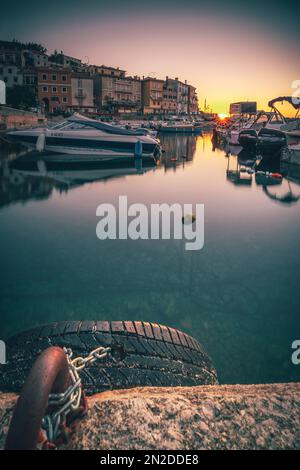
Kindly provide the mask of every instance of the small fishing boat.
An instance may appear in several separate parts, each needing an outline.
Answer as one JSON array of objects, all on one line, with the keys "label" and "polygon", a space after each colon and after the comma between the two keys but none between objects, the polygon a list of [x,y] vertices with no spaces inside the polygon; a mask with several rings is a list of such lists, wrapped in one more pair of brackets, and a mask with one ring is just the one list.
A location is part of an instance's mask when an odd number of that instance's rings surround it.
[{"label": "small fishing boat", "polygon": [[47,128],[43,127],[26,130],[9,132],[7,136],[10,141],[17,142],[22,144],[31,149],[35,149],[39,151],[53,152],[56,154],[62,154],[77,155],[77,161],[80,154],[83,159],[87,158],[95,160],[110,159],[122,156],[132,157],[138,153],[142,156],[156,156],[160,154],[161,148],[159,140],[149,135],[146,129],[134,130],[130,130],[85,117],[76,113],[65,121],[53,127]]}]

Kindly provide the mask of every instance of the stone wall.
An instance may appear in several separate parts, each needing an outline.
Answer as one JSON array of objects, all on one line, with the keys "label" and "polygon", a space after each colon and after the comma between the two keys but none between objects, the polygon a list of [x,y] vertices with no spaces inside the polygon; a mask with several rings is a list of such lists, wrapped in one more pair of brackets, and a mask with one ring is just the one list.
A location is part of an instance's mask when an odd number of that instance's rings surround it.
[{"label": "stone wall", "polygon": [[[163,449],[300,449],[300,383],[291,383],[287,384],[214,386],[163,388],[138,388],[129,390],[105,392],[89,398],[89,414],[79,422],[76,432],[66,448],[73,449],[144,449],[148,450]],[[16,396],[8,394],[0,394],[0,449],[4,446],[5,434]]]}]

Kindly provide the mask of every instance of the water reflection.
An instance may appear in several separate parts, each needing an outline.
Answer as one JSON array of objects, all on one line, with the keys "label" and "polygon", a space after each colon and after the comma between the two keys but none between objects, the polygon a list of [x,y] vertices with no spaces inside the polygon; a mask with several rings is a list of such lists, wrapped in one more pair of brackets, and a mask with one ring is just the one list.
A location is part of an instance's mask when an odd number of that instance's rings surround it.
[{"label": "water reflection", "polygon": [[164,152],[162,160],[163,165],[166,171],[170,169],[176,170],[177,167],[180,166],[184,167],[186,163],[192,162],[195,154],[196,148],[197,137],[193,135],[178,135],[174,137],[174,135],[162,134],[160,138],[162,146]]},{"label": "water reflection", "polygon": [[109,179],[121,177],[134,174],[143,174],[147,171],[154,170],[157,166],[158,162],[151,159],[117,159],[109,161],[97,162],[56,162],[48,161],[40,156],[35,154],[26,154],[22,156],[14,159],[3,160],[0,164],[0,207],[6,206],[12,203],[23,202],[30,199],[35,200],[48,199],[55,188],[60,193],[67,192],[72,189],[85,184],[98,181],[105,181]]},{"label": "water reflection", "polygon": [[[299,197],[300,169],[256,157],[237,148],[212,149],[211,136],[167,136],[161,136],[164,149],[161,166],[147,168],[143,161],[111,165],[103,164],[77,166],[44,162],[40,158],[30,162],[30,158],[3,157],[0,177],[2,206],[0,239],[2,269],[5,274],[0,285],[1,337],[5,338],[18,331],[54,321],[77,320],[143,320],[164,323],[184,330],[198,338],[204,345],[215,362],[221,382],[262,382],[299,380],[299,371],[289,360],[290,343],[299,327],[299,309],[300,303],[298,283],[300,261],[299,236],[300,204],[291,200]],[[205,244],[202,251],[186,252],[182,240],[115,240],[99,241],[94,233],[97,222],[96,209],[101,201],[118,205],[119,195],[127,195],[130,203],[141,202],[148,206],[153,203],[203,203],[205,207]],[[281,173],[283,177],[277,178],[270,174]],[[239,184],[242,178],[252,181]]]},{"label": "water reflection", "polygon": [[[300,196],[291,186],[290,181],[295,182],[300,181],[300,172],[296,165],[292,169],[293,165],[286,164],[280,161],[280,155],[278,152],[272,156],[269,154],[265,156],[257,155],[256,152],[246,150],[239,146],[228,145],[213,138],[212,143],[213,152],[217,149],[224,151],[225,156],[227,160],[226,176],[228,181],[236,186],[246,186],[251,187],[254,180],[257,187],[261,187],[264,194],[271,200],[287,205],[296,203],[300,200]],[[282,186],[282,190],[275,193],[268,188],[272,186]]]}]

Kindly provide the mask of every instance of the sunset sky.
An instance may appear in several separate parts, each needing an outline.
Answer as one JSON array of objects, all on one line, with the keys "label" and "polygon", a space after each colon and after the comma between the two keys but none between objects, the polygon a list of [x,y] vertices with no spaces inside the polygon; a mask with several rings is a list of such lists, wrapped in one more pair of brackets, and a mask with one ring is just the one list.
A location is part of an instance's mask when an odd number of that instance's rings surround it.
[{"label": "sunset sky", "polygon": [[282,1],[280,6],[270,0],[249,2],[246,6],[234,0],[224,2],[186,0],[181,2],[164,0],[141,1],[130,0],[107,2],[99,0],[88,0],[81,2],[68,0],[43,3],[35,0],[28,2],[17,0],[1,7],[1,39],[42,42],[50,53],[55,49],[62,50],[67,54],[78,57],[91,64],[118,66],[133,75],[151,75],[158,78],[177,77],[197,86],[200,106],[203,107],[205,97],[214,112],[228,112],[229,102],[243,100],[258,100],[258,108],[267,108],[268,100],[281,95],[291,95],[294,91],[291,87],[292,82],[300,79],[300,53],[299,2]]}]

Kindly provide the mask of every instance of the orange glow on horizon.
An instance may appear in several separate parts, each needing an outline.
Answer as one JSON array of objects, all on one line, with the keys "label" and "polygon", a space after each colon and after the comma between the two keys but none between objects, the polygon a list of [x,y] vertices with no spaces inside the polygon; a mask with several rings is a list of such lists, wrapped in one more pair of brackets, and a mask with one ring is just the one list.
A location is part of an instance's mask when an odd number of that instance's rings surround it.
[{"label": "orange glow on horizon", "polygon": [[228,114],[226,113],[219,113],[218,116],[220,120],[225,120],[228,116]]}]

